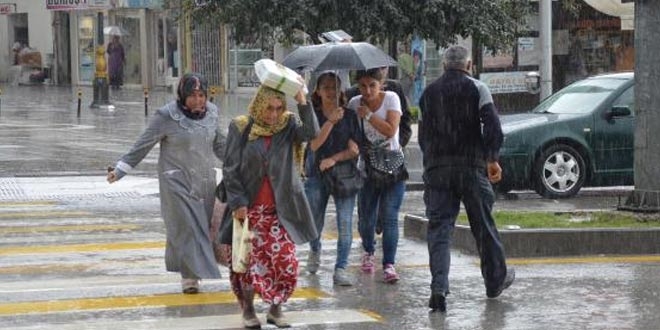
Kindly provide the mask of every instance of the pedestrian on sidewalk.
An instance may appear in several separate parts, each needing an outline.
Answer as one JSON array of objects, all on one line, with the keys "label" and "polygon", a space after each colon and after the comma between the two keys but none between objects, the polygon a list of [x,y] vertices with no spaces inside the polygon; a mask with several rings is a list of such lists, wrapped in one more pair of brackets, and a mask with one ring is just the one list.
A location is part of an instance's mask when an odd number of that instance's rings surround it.
[{"label": "pedestrian on sidewalk", "polygon": [[[375,235],[377,218],[382,216],[383,224],[383,234],[382,238],[383,254],[382,260],[383,274],[383,280],[387,283],[395,283],[400,279],[394,267],[399,235],[398,217],[405,190],[405,180],[409,177],[404,166],[403,171],[389,182],[383,183],[376,179],[368,169],[363,189],[358,193],[358,230],[361,238],[364,251],[361,268],[364,273],[373,273],[375,269]],[[360,94],[354,97],[349,101],[348,108],[356,109],[358,118],[364,138],[361,144],[361,151],[364,156],[368,155],[367,150],[373,146],[377,145],[389,152],[399,153],[403,161],[403,153],[399,138],[399,126],[402,114],[400,99],[395,92],[383,90],[382,85],[384,80],[383,71],[379,67],[367,70],[359,70],[356,75]]]},{"label": "pedestrian on sidewalk", "polygon": [[346,270],[352,243],[352,220],[356,198],[359,187],[354,186],[352,182],[347,183],[345,187],[352,186],[355,190],[333,192],[331,187],[326,180],[354,180],[359,177],[345,176],[333,176],[329,173],[334,170],[352,169],[357,171],[357,157],[359,153],[358,143],[360,139],[357,117],[353,110],[344,108],[346,101],[345,95],[341,90],[341,79],[333,72],[325,72],[318,77],[315,90],[311,95],[311,99],[320,128],[320,132],[308,145],[305,168],[306,178],[304,184],[305,192],[310,204],[319,236],[310,243],[310,251],[307,264],[307,271],[315,275],[320,265],[321,245],[321,233],[324,226],[325,215],[329,198],[332,194],[336,208],[336,220],[338,233],[336,262],[334,267],[333,284],[343,286],[351,286],[353,281]]},{"label": "pedestrian on sidewalk", "polygon": [[124,68],[126,61],[125,51],[123,46],[120,40],[120,36],[114,35],[111,41],[108,45],[106,51],[108,55],[109,84],[111,88],[116,89],[120,89],[123,84],[124,72]]},{"label": "pedestrian on sidewalk", "polygon": [[[296,244],[303,244],[318,237],[309,204],[303,190],[300,173],[304,155],[303,143],[315,137],[319,130],[315,115],[302,90],[295,96],[298,106],[298,114],[287,111],[286,94],[261,84],[248,108],[248,114],[234,118],[229,126],[226,154],[223,170],[223,181],[225,185],[228,207],[232,211],[235,221],[247,221],[253,236],[247,271],[243,273],[237,273],[232,268],[230,278],[233,291],[242,309],[243,324],[247,328],[261,328],[260,322],[256,315],[253,300],[256,292],[270,306],[266,321],[279,327],[291,326],[283,314],[281,307],[293,294],[297,282],[298,270],[298,261],[296,257]],[[230,230],[227,225],[223,229]]]},{"label": "pedestrian on sidewalk", "polygon": [[450,264],[450,248],[451,238],[461,201],[464,205],[481,260],[481,269],[488,298],[494,298],[511,285],[515,276],[514,270],[506,266],[504,250],[492,214],[494,195],[491,184],[501,180],[501,169],[498,163],[499,152],[503,139],[499,118],[488,87],[470,76],[471,65],[468,50],[461,46],[452,46],[445,52],[444,61],[445,73],[426,88],[420,99],[419,144],[423,154],[424,201],[426,206],[426,215],[429,221],[427,238],[432,279],[429,306],[434,311],[446,311],[446,296],[449,292],[448,276]]},{"label": "pedestrian on sidewalk", "polygon": [[189,72],[180,79],[177,90],[177,100],[169,103],[158,110],[151,119],[147,127],[130,150],[118,160],[114,168],[110,169],[107,178],[108,182],[112,183],[120,179],[138,165],[156,144],[161,143],[158,164],[161,210],[166,227],[166,242],[165,261],[167,270],[181,273],[182,292],[190,294],[198,292],[200,278],[221,278],[209,237],[209,228],[215,200],[216,176],[216,159],[224,159],[225,137],[219,129],[219,109],[212,103],[207,101],[207,80],[199,74]]}]

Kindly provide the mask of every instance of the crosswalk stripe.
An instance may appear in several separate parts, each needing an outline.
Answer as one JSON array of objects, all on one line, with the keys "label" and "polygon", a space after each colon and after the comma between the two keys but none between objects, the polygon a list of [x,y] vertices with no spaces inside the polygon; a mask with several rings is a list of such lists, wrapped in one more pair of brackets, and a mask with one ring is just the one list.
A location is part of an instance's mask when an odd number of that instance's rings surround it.
[{"label": "crosswalk stripe", "polygon": [[12,208],[16,207],[35,206],[51,206],[56,205],[59,203],[55,201],[13,201],[9,202],[5,201],[0,201],[0,208],[5,208],[7,207]]},{"label": "crosswalk stripe", "polygon": [[0,226],[0,234],[12,234],[29,233],[52,232],[72,232],[95,231],[126,231],[140,229],[143,226],[128,224],[118,224],[116,225],[65,225],[43,226],[10,226],[4,227]]},{"label": "crosswalk stripe", "polygon": [[12,266],[0,267],[0,274],[6,275],[9,274],[32,274],[39,273],[43,274],[48,273],[78,273],[87,270],[95,266],[92,264],[70,264],[54,263],[52,264],[26,265],[22,266]]},{"label": "crosswalk stripe", "polygon": [[2,247],[0,250],[0,255],[5,256],[13,255],[32,254],[61,253],[69,253],[102,251],[117,250],[155,249],[161,249],[165,247],[165,242],[161,241],[154,241],[150,242],[127,242],[105,243],[72,244],[62,245],[53,245],[9,246]]},{"label": "crosswalk stripe", "polygon": [[507,260],[507,263],[513,265],[553,264],[560,264],[605,263],[651,263],[660,262],[660,255],[632,255],[628,256],[591,256],[571,257],[549,258],[511,258]]},{"label": "crosswalk stripe", "polygon": [[[123,321],[117,320],[109,320],[87,321],[67,325],[57,324],[57,330],[77,330],[81,329],[114,330],[155,329],[166,330],[178,330],[182,329],[193,330],[218,329],[239,329],[243,327],[241,314],[224,315],[151,319]],[[381,322],[382,316],[370,311],[345,309],[338,310],[319,310],[289,311],[285,314],[293,327],[309,325],[328,325],[334,328],[341,324],[377,322]],[[16,328],[15,330],[53,329],[52,323],[44,325]],[[266,324],[265,315],[260,315],[259,318],[262,324]]]},{"label": "crosswalk stripe", "polygon": [[0,219],[30,218],[57,218],[79,216],[88,216],[92,214],[90,212],[78,211],[43,211],[41,212],[6,212],[0,213]]},{"label": "crosswalk stripe", "polygon": [[[201,293],[193,295],[177,294],[167,294],[144,296],[133,296],[75,299],[40,301],[30,301],[0,304],[0,315],[9,315],[34,314],[73,311],[98,310],[140,308],[176,307],[195,305],[226,304],[235,302],[236,298],[232,292],[214,292],[210,293]],[[319,299],[329,297],[327,293],[315,288],[299,288],[294,291],[292,299]]]}]

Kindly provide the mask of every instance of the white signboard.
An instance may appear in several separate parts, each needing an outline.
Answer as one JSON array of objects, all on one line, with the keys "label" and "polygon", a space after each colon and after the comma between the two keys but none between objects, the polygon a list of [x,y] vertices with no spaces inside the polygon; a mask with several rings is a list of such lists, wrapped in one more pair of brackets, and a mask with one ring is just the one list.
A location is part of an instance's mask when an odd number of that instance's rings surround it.
[{"label": "white signboard", "polygon": [[0,15],[6,15],[11,14],[16,12],[16,5],[12,3],[0,3]]},{"label": "white signboard", "polygon": [[46,8],[49,10],[77,10],[100,9],[110,9],[110,0],[46,0]]},{"label": "white signboard", "polygon": [[516,71],[512,72],[505,72],[483,73],[480,74],[480,81],[484,82],[489,88],[492,94],[497,94],[516,93],[527,92],[527,88],[525,82],[525,77],[528,72],[524,71]]}]

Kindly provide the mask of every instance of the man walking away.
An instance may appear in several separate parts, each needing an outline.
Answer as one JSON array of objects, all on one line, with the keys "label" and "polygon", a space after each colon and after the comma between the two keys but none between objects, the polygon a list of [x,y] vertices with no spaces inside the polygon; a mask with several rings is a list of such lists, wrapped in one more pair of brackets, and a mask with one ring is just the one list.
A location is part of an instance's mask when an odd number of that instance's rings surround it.
[{"label": "man walking away", "polygon": [[452,233],[462,200],[464,205],[481,260],[481,270],[488,298],[494,298],[511,285],[515,277],[514,270],[506,266],[504,250],[491,212],[494,201],[494,195],[491,184],[501,180],[501,169],[498,163],[499,152],[503,139],[500,122],[489,90],[486,85],[470,76],[471,63],[467,49],[461,46],[453,46],[446,51],[444,57],[445,73],[425,89],[420,99],[419,144],[423,154],[423,178],[425,185],[424,200],[429,221],[427,238],[432,279],[429,306],[433,311],[446,312],[445,296],[449,293],[448,275],[450,264],[450,246]]}]

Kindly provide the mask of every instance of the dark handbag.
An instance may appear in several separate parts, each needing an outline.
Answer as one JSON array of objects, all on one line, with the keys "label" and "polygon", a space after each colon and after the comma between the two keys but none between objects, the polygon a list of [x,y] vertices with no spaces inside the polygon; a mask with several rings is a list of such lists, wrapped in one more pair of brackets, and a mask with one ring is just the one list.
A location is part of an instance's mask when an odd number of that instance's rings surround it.
[{"label": "dark handbag", "polygon": [[404,155],[402,150],[390,150],[386,141],[380,141],[376,143],[368,143],[366,155],[366,169],[368,178],[378,187],[385,187],[400,181],[408,179],[409,175],[405,166]]},{"label": "dark handbag", "polygon": [[334,166],[320,173],[321,178],[325,186],[332,195],[336,197],[349,197],[357,193],[364,186],[365,173],[358,168],[356,160],[347,160],[335,164]]}]

